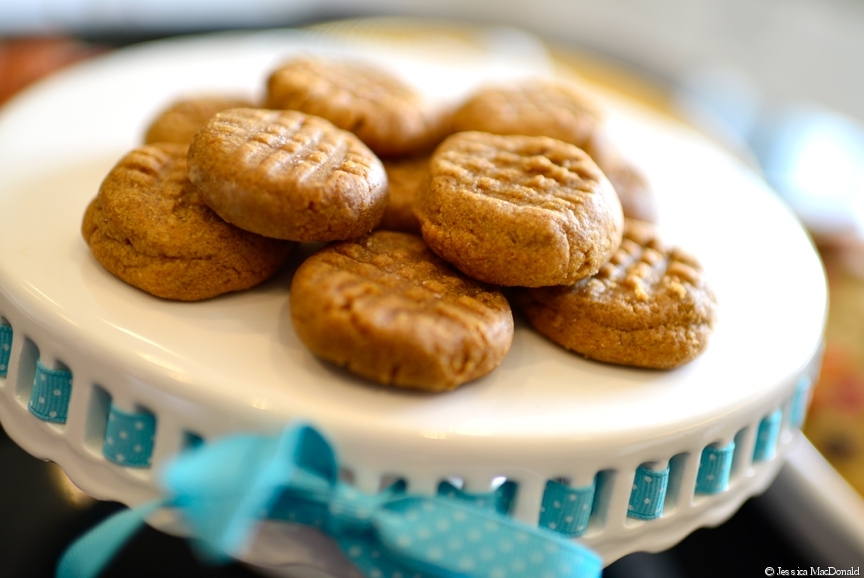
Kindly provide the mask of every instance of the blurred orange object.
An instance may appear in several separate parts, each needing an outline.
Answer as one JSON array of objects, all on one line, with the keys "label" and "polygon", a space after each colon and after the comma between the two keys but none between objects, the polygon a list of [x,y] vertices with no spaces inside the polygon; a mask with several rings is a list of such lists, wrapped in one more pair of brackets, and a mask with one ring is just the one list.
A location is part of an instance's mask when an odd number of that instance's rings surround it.
[{"label": "blurred orange object", "polygon": [[864,497],[864,279],[848,266],[848,257],[841,252],[823,247],[822,254],[826,267],[830,291],[830,308],[826,330],[826,347],[819,382],[814,389],[812,401],[803,431],[813,444],[834,467]]},{"label": "blurred orange object", "polygon": [[72,38],[61,36],[41,36],[0,39],[0,105],[17,92],[38,79],[62,67],[104,51],[104,48],[94,46]]}]

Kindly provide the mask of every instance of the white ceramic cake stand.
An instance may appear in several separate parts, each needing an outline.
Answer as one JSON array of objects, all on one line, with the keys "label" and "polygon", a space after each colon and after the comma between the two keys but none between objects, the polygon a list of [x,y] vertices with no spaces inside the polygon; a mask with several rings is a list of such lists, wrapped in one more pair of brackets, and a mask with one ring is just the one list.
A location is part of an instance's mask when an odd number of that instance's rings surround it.
[{"label": "white ceramic cake stand", "polygon": [[[261,92],[266,74],[288,54],[309,50],[363,55],[391,65],[424,88],[451,99],[483,80],[552,69],[527,37],[511,31],[477,31],[471,44],[437,43],[434,58],[410,47],[365,42],[347,49],[332,41],[296,31],[208,36],[158,42],[115,52],[54,76],[7,104],[0,118],[0,316],[13,334],[6,378],[0,378],[0,418],[10,437],[33,455],[59,463],[76,485],[95,497],[134,505],[155,497],[158,468],[188,444],[241,431],[275,432],[297,417],[317,425],[332,441],[350,479],[362,490],[377,491],[387,480],[404,479],[411,493],[434,493],[442,479],[458,479],[466,492],[487,492],[505,478],[519,484],[512,515],[528,524],[537,524],[548,479],[579,488],[599,481],[583,541],[609,563],[631,551],[667,549],[698,527],[717,525],[771,482],[795,436],[807,386],[817,372],[826,306],[826,287],[821,262],[797,219],[750,169],[684,126],[595,86],[608,108],[610,128],[624,150],[648,175],[660,198],[661,230],[666,239],[697,255],[717,291],[720,318],[706,353],[674,372],[631,369],[587,361],[548,342],[518,319],[512,350],[495,373],[448,394],[428,396],[369,384],[316,359],[299,343],[290,323],[288,296],[291,271],[251,291],[196,303],[165,302],[117,281],[93,259],[79,232],[82,213],[111,166],[136,144],[154,113],[175,97],[197,91]],[[149,417],[154,436],[146,467],[129,467],[106,447],[114,415]],[[39,418],[28,407],[45,373],[70,376],[68,414],[63,424]],[[637,471],[663,472],[668,465],[662,514],[649,521],[628,516]],[[727,486],[709,494],[697,492],[705,447],[723,448],[735,441]],[[256,556],[275,566],[286,563],[265,546]]]}]

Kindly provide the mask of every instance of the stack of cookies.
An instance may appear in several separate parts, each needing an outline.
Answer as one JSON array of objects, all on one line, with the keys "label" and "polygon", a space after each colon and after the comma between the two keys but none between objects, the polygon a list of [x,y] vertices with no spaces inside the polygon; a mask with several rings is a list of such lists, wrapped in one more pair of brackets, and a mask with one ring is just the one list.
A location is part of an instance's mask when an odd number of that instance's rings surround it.
[{"label": "stack of cookies", "polygon": [[696,357],[706,346],[715,317],[715,300],[694,258],[662,244],[652,224],[657,212],[646,179],[622,158],[608,137],[600,109],[574,85],[544,81],[484,88],[453,109],[435,106],[399,78],[369,65],[303,55],[270,74],[263,105],[224,96],[187,99],[171,106],[148,128],[145,144],[122,159],[106,178],[85,214],[82,232],[97,260],[119,279],[161,298],[192,301],[251,288],[279,271],[293,243],[329,243],[299,265],[290,287],[291,314],[296,334],[314,354],[378,383],[430,391],[447,391],[492,372],[506,356],[515,332],[510,302],[516,303],[535,329],[566,348],[598,361],[648,368],[674,368]]}]

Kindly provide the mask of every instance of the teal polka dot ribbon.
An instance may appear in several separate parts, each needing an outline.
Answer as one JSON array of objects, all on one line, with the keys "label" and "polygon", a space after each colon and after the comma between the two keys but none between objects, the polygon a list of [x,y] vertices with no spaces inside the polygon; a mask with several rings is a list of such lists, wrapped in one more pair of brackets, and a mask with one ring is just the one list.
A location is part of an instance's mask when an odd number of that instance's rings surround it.
[{"label": "teal polka dot ribbon", "polygon": [[790,415],[790,423],[792,427],[799,428],[802,426],[805,420],[809,395],[809,391],[811,386],[811,379],[807,376],[802,376],[796,385],[796,389],[793,397]]},{"label": "teal polka dot ribbon", "polygon": [[0,377],[6,377],[8,372],[8,366],[11,354],[11,349],[13,336],[13,332],[10,326],[0,324]]},{"label": "teal polka dot ribbon", "polygon": [[734,441],[723,447],[708,446],[703,449],[700,460],[695,491],[699,494],[713,495],[725,491],[728,486],[735,446]]},{"label": "teal polka dot ribbon", "polygon": [[119,465],[127,467],[145,468],[149,467],[155,437],[156,421],[155,416],[147,412],[125,412],[112,404],[109,412],[103,446],[103,454],[105,458]]},{"label": "teal polka dot ribbon", "polygon": [[662,471],[655,471],[643,466],[637,467],[628,506],[628,517],[644,520],[651,520],[661,517],[663,509],[670,471],[668,464]]},{"label": "teal polka dot ribbon", "polygon": [[595,493],[595,483],[581,487],[570,487],[550,479],[546,485],[541,508],[540,525],[568,536],[581,536],[586,532],[593,504]]},{"label": "teal polka dot ribbon", "polygon": [[69,370],[50,369],[37,360],[33,386],[28,405],[30,412],[35,416],[45,421],[55,423],[65,423],[67,419],[69,401],[71,400],[72,374]]},{"label": "teal polka dot ribbon", "polygon": [[754,462],[766,461],[774,458],[777,446],[782,418],[782,411],[778,409],[773,412],[761,420],[757,432],[756,442],[753,457]]},{"label": "teal polka dot ribbon", "polygon": [[192,544],[206,561],[224,562],[243,549],[261,519],[280,519],[316,527],[329,534],[367,578],[512,578],[529,575],[538,578],[598,578],[603,570],[600,557],[586,548],[552,530],[525,525],[495,511],[494,505],[479,507],[470,500],[407,494],[401,482],[373,496],[361,492],[337,479],[339,470],[332,447],[318,431],[308,425],[290,426],[279,436],[236,435],[189,450],[166,467],[161,481],[167,497],[112,517],[72,545],[60,561],[57,578],[88,578],[96,575],[119,547],[139,528],[145,518],[160,507],[175,507],[196,537]]}]

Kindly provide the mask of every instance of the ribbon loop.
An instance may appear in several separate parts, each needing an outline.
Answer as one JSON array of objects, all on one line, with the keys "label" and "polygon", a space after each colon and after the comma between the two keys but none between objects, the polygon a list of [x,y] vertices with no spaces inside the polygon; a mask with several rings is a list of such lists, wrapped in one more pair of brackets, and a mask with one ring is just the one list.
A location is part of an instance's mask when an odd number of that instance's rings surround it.
[{"label": "ribbon loop", "polygon": [[[359,569],[371,578],[387,575],[418,576],[422,578],[503,578],[519,576],[539,576],[545,578],[598,578],[603,568],[598,555],[554,532],[541,528],[526,526],[490,508],[480,508],[471,501],[434,496],[406,496],[404,482],[370,496],[338,481],[338,466],[332,448],[316,429],[302,425],[287,428],[277,437],[238,435],[198,447],[178,458],[164,470],[163,484],[168,495],[161,503],[177,508],[195,537],[196,548],[210,561],[218,562],[237,555],[254,533],[254,528],[262,518],[282,520],[318,527],[332,537]],[[118,520],[124,532],[116,532],[110,549],[93,543],[107,540],[105,528],[111,528],[111,519],[88,536],[72,546],[65,575],[83,578],[95,576],[136,524]],[[142,514],[133,509],[125,518],[140,521]]]}]

